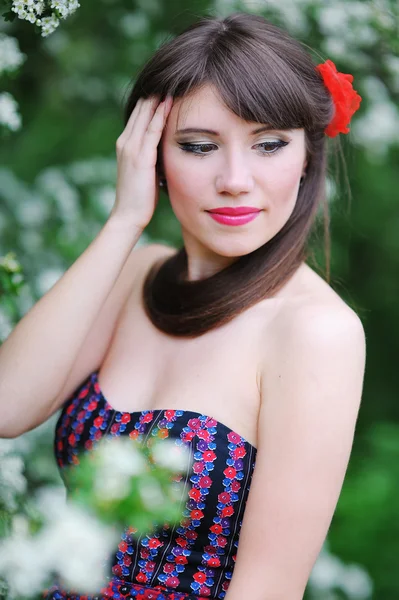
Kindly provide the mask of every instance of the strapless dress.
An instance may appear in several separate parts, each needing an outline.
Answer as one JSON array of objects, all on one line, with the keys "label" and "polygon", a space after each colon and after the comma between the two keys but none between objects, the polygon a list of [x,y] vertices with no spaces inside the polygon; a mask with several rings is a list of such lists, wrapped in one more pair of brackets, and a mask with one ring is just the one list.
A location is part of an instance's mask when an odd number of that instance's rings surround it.
[{"label": "strapless dress", "polygon": [[224,599],[233,574],[241,526],[256,459],[256,448],[236,432],[210,416],[193,411],[160,409],[130,412],[121,412],[114,409],[103,395],[96,370],[81,384],[64,404],[55,427],[54,451],[61,478],[65,468],[78,463],[80,453],[90,451],[98,440],[106,436],[128,436],[144,444],[151,436],[161,439],[171,438],[176,444],[190,446],[193,460],[185,481],[187,500],[182,503],[181,517],[173,527],[158,528],[150,535],[134,536],[134,525],[122,532],[118,547],[110,559],[110,572],[105,585],[96,596],[79,595],[64,589],[57,582],[41,594],[47,600],[93,600],[97,599],[188,600]]}]

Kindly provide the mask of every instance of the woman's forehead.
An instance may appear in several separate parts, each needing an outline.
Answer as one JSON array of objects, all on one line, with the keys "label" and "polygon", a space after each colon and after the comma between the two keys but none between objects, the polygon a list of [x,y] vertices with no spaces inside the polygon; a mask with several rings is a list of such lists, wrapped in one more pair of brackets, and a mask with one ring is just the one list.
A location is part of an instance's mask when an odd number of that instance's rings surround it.
[{"label": "woman's forehead", "polygon": [[206,84],[183,97],[175,100],[170,116],[173,133],[181,132],[182,129],[211,127],[216,130],[221,117],[230,122],[235,121],[242,126],[246,122],[232,111],[224,102],[217,90],[212,84]]}]

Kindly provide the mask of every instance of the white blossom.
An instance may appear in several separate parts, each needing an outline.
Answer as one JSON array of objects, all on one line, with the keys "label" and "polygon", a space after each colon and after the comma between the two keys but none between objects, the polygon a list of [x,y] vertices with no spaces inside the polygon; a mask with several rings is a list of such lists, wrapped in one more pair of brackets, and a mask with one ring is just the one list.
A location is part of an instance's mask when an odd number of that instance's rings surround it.
[{"label": "white blossom", "polygon": [[111,555],[112,551],[120,536],[115,529],[104,525],[87,512],[71,504],[65,504],[62,513],[49,524],[41,534],[38,542],[41,551],[52,570],[58,571],[65,587],[78,590],[83,593],[95,593],[104,584],[106,560]]},{"label": "white blossom", "polygon": [[15,206],[15,215],[21,225],[28,226],[38,226],[42,224],[44,220],[48,217],[50,208],[48,204],[45,200],[37,195],[33,196],[24,198]]},{"label": "white blossom", "polygon": [[3,33],[0,33],[0,74],[7,72],[12,72],[22,65],[26,58],[26,54],[22,53],[19,48],[18,40]]},{"label": "white blossom", "polygon": [[353,564],[346,565],[336,557],[330,554],[328,550],[328,542],[325,542],[324,546],[312,570],[309,580],[313,590],[322,593],[323,599],[327,592],[335,588],[341,589],[351,600],[369,600],[372,595],[373,587],[372,580],[365,570],[358,566]]},{"label": "white blossom", "polygon": [[155,462],[158,465],[164,467],[173,471],[180,472],[187,468],[188,458],[189,451],[187,447],[176,445],[173,440],[164,439],[161,443],[154,443],[151,452]]},{"label": "white blossom", "polygon": [[21,125],[21,117],[18,111],[18,105],[12,95],[7,92],[0,93],[0,124],[13,131],[20,129]]},{"label": "white blossom", "polygon": [[45,37],[49,35],[55,31],[58,26],[60,22],[58,18],[53,14],[51,17],[45,17],[41,20],[42,36]]},{"label": "white blossom", "polygon": [[65,588],[78,590],[82,593],[96,593],[104,583],[106,575],[106,563],[120,536],[115,529],[102,524],[90,514],[79,507],[65,502],[61,495],[61,490],[54,488],[47,488],[37,499],[37,505],[42,507],[47,520],[42,530],[35,536],[29,536],[22,522],[16,522],[11,536],[0,542],[0,574],[6,579],[12,594],[26,597],[26,582],[29,581],[29,595],[34,596],[42,591],[49,577],[57,572]]},{"label": "white blossom", "polygon": [[165,500],[164,495],[162,489],[160,485],[156,480],[152,478],[144,482],[140,483],[139,489],[139,493],[144,503],[150,510],[158,508],[163,505]]},{"label": "white blossom", "polygon": [[122,17],[119,22],[119,26],[126,36],[134,39],[139,35],[147,34],[149,27],[149,22],[148,17],[146,13],[142,11],[132,11],[128,13],[124,13]]},{"label": "white blossom", "polygon": [[[16,13],[19,18],[28,21],[41,27],[41,36],[46,37],[52,33],[58,26],[60,22],[60,18],[65,18],[72,14],[80,5],[77,0],[12,0],[11,10]],[[40,18],[45,8],[49,8],[53,9],[52,15],[42,18]]]},{"label": "white blossom", "polygon": [[363,82],[364,89],[371,102],[367,111],[353,122],[351,129],[355,141],[365,147],[367,154],[371,160],[382,160],[391,144],[397,143],[399,136],[399,112],[396,106],[390,101],[388,93],[383,83],[376,77],[368,76]]},{"label": "white blossom", "polygon": [[36,183],[41,191],[51,196],[57,206],[59,212],[62,219],[65,223],[75,223],[80,217],[80,201],[78,191],[67,180],[61,170],[55,167],[51,167],[42,172],[36,179]]},{"label": "white blossom", "polygon": [[0,500],[6,507],[9,511],[15,511],[17,507],[16,497],[22,494],[26,491],[27,483],[24,473],[24,461],[20,455],[14,453],[14,445],[7,443],[10,440],[6,440],[1,446],[0,450],[1,454],[0,467]]}]

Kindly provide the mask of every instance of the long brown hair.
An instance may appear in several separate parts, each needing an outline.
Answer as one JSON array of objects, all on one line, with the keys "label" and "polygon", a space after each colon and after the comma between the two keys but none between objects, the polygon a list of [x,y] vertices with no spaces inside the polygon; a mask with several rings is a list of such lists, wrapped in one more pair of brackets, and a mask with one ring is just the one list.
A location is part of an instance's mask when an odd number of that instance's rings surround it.
[{"label": "long brown hair", "polygon": [[[174,336],[196,337],[230,321],[245,310],[263,299],[273,296],[292,276],[309,255],[307,247],[313,223],[321,202],[325,203],[326,155],[324,130],[333,115],[333,102],[310,56],[301,43],[261,16],[238,12],[223,18],[206,16],[200,19],[175,38],[162,45],[142,69],[127,100],[125,114],[126,124],[139,98],[157,94],[162,100],[168,93],[175,98],[187,96],[207,84],[215,86],[226,106],[244,120],[270,124],[276,129],[304,128],[307,157],[306,175],[300,187],[294,210],[283,228],[269,241],[251,253],[240,257],[232,264],[206,279],[191,281],[185,280],[187,269],[187,256],[184,244],[173,257],[155,263],[145,278],[142,298],[145,309],[153,324],[160,330]],[[157,168],[162,177],[162,158],[159,153]],[[323,218],[329,219],[326,210]]]}]

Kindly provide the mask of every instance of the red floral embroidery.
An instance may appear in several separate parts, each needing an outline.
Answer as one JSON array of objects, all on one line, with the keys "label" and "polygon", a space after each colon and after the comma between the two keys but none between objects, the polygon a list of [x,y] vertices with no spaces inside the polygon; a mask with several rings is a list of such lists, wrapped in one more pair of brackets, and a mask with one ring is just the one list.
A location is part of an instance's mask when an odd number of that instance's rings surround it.
[{"label": "red floral embroidery", "polygon": [[[179,447],[186,444],[193,450],[193,460],[188,471],[176,476],[175,481],[183,479],[187,484],[187,501],[183,504],[179,525],[172,527],[167,522],[154,533],[144,536],[135,536],[137,529],[133,527],[126,528],[113,556],[112,574],[107,586],[100,591],[105,600],[139,596],[144,600],[185,600],[189,597],[198,600],[213,598],[224,599],[234,565],[233,549],[237,548],[238,537],[255,457],[250,444],[237,434],[211,417],[190,411],[174,410],[137,411],[133,413],[116,412],[102,394],[100,385],[94,372],[64,408],[56,428],[55,450],[59,468],[79,461],[79,450],[90,450],[97,441],[108,435],[123,435],[147,444],[157,437],[171,437]],[[64,594],[56,585],[45,600],[87,600],[84,596]],[[250,460],[245,458],[250,453]]]}]

